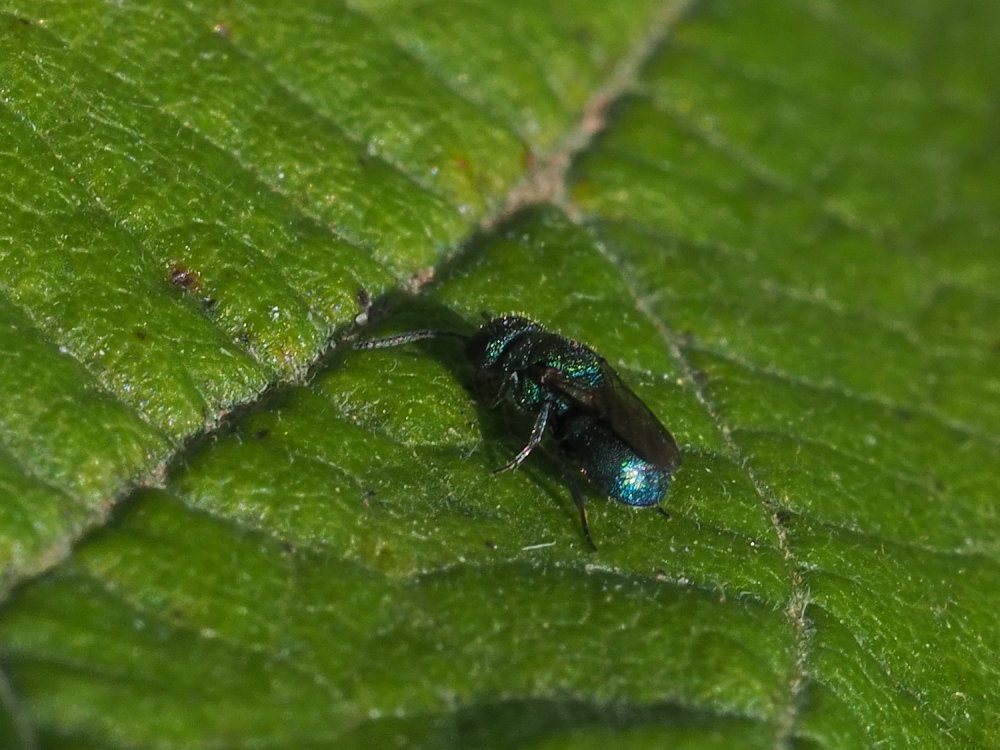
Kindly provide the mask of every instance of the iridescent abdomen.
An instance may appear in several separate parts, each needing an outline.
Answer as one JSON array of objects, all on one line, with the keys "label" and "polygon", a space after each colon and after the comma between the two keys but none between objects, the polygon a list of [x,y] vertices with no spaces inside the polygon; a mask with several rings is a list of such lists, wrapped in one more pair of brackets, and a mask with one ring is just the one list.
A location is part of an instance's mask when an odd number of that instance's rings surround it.
[{"label": "iridescent abdomen", "polygon": [[582,412],[571,412],[568,416],[558,421],[554,426],[561,448],[580,465],[584,474],[602,491],[617,501],[634,506],[650,506],[660,502],[670,487],[670,472],[643,459],[601,419]]}]

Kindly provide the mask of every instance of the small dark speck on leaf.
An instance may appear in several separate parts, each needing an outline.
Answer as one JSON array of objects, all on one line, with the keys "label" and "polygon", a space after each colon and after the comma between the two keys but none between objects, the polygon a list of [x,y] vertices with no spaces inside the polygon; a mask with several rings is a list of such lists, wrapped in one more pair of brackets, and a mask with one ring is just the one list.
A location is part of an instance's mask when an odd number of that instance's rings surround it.
[{"label": "small dark speck on leaf", "polygon": [[138,340],[143,340],[147,339],[148,335],[144,329],[140,328],[136,328],[134,331],[134,334]]},{"label": "small dark speck on leaf", "polygon": [[267,438],[270,434],[270,429],[264,428],[251,433],[254,439],[261,440]]},{"label": "small dark speck on leaf", "polygon": [[487,538],[484,542],[486,548],[492,550],[496,550],[498,545],[493,541]]},{"label": "small dark speck on leaf", "polygon": [[536,153],[526,144],[524,144],[522,152],[522,167],[527,170],[533,169],[537,165],[538,161]]},{"label": "small dark speck on leaf", "polygon": [[425,268],[417,271],[411,275],[409,283],[410,286],[417,288],[433,281],[435,274],[433,269],[429,268]]},{"label": "small dark speck on leaf", "polygon": [[370,310],[372,303],[371,295],[366,289],[360,288],[355,292],[355,297],[359,310],[366,313]]},{"label": "small dark speck on leaf", "polygon": [[180,263],[174,263],[169,270],[169,277],[170,283],[176,287],[193,294],[197,294],[200,290],[201,286],[201,280],[199,274],[195,271]]},{"label": "small dark speck on leaf", "polygon": [[358,325],[364,325],[368,323],[370,318],[370,313],[373,305],[371,296],[367,290],[360,288],[355,292],[355,299],[359,312],[355,317],[355,323]]},{"label": "small dark speck on leaf", "polygon": [[896,414],[898,418],[904,421],[910,421],[913,417],[913,413],[911,409],[905,408],[896,408]]}]

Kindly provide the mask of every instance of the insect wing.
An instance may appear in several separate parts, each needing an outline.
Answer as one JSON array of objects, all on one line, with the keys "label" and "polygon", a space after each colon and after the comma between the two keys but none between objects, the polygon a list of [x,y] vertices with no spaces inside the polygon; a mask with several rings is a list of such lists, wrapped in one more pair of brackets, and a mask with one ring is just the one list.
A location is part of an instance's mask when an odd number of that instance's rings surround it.
[{"label": "insect wing", "polygon": [[667,471],[675,471],[680,465],[680,451],[673,437],[641,399],[625,384],[611,366],[602,358],[600,362],[603,381],[602,387],[582,386],[571,377],[559,370],[548,368],[541,380],[546,386],[606,421],[614,433],[629,445],[639,457]]}]

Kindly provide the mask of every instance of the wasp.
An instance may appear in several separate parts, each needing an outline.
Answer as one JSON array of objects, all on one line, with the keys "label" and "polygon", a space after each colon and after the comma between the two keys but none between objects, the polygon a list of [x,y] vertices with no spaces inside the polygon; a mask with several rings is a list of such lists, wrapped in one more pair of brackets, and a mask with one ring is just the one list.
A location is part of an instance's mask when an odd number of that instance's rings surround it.
[{"label": "wasp", "polygon": [[[505,401],[534,416],[534,423],[525,445],[511,460],[493,472],[498,473],[514,469],[529,457],[548,433],[554,437],[562,454],[605,495],[630,506],[655,506],[665,514],[660,504],[670,485],[672,475],[681,467],[681,453],[672,435],[602,356],[586,345],[545,329],[542,325],[520,315],[509,314],[490,318],[471,336],[452,331],[417,330],[382,338],[355,341],[354,349],[382,349],[427,339],[450,338],[464,341],[465,353],[485,394],[492,396],[493,406]],[[570,472],[563,472],[580,516],[583,536],[596,551],[589,527],[583,495]]]}]

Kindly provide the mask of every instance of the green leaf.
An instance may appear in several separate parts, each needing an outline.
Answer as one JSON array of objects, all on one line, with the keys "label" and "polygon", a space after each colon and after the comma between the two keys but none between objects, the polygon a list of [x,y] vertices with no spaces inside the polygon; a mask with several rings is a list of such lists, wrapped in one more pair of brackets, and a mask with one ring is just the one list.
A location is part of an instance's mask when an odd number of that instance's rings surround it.
[{"label": "green leaf", "polygon": [[[0,4],[0,384],[7,399],[0,417],[0,748],[377,747],[990,747],[999,744],[1000,442],[1000,166],[995,105],[999,11],[988,3],[524,3],[509,7],[489,2],[103,3]],[[351,351],[351,338],[420,328],[469,329],[484,312],[518,311],[601,352],[677,437],[685,458],[665,503],[672,518],[587,495],[598,552],[588,550],[553,446],[537,452],[517,471],[492,476],[526,441],[532,419],[480,401],[460,348],[448,339],[377,351]],[[377,297],[371,328],[355,329],[360,289]]]}]

